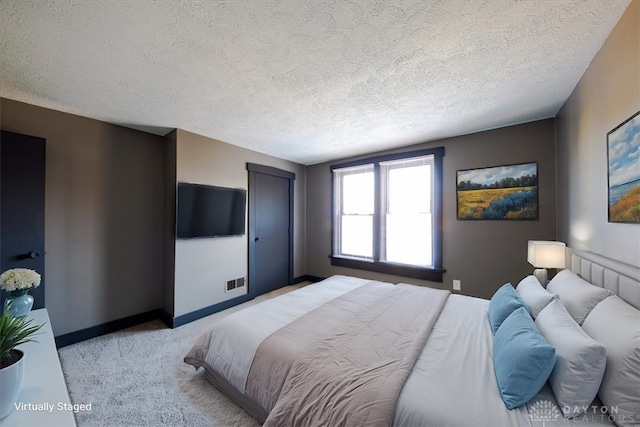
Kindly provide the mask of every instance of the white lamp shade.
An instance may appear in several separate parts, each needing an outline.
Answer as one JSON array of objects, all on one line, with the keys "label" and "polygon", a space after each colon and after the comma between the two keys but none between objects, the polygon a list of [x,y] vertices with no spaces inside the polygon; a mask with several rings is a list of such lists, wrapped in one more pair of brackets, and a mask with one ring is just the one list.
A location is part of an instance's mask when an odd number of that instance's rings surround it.
[{"label": "white lamp shade", "polygon": [[536,268],[565,268],[565,250],[566,246],[564,242],[550,241],[536,241],[530,240],[528,243],[528,254],[527,261]]}]

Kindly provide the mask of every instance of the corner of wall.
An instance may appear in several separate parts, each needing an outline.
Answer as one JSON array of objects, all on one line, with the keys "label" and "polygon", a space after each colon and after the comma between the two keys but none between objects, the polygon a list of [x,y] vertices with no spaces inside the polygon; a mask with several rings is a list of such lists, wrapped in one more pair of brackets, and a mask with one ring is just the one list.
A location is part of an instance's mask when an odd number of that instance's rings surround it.
[{"label": "corner of wall", "polygon": [[176,183],[176,152],[177,130],[173,130],[163,138],[164,148],[164,174],[163,197],[163,228],[164,232],[163,239],[163,264],[162,309],[172,317],[175,311],[175,293],[174,289],[175,281],[175,245]]}]

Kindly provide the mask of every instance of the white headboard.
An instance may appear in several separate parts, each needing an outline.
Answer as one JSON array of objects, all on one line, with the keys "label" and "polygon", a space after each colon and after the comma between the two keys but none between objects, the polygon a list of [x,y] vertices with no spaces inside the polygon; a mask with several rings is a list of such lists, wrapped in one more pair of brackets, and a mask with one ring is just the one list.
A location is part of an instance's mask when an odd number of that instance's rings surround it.
[{"label": "white headboard", "polygon": [[609,289],[635,308],[640,309],[640,268],[616,261],[591,252],[575,250],[567,248],[567,264],[573,272],[592,284]]}]

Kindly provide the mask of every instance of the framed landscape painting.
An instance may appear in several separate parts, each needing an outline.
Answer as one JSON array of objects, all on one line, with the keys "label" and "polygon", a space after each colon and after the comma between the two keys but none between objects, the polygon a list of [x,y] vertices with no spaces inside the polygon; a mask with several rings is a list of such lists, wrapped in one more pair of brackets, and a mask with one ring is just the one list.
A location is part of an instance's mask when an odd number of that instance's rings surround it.
[{"label": "framed landscape painting", "polygon": [[465,220],[534,220],[538,218],[538,184],[537,163],[531,163],[501,166],[457,171],[457,218]]},{"label": "framed landscape painting", "polygon": [[607,134],[608,158],[608,222],[629,223],[640,223],[640,110]]}]

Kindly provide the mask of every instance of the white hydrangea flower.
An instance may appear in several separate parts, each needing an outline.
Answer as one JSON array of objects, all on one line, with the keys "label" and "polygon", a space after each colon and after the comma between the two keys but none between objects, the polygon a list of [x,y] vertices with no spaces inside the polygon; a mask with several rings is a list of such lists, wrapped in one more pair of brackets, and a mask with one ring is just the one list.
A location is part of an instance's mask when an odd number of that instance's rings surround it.
[{"label": "white hydrangea flower", "polygon": [[40,285],[41,277],[36,271],[30,269],[20,268],[16,268],[14,269],[10,269],[4,272],[0,276],[0,288],[8,292],[20,290],[26,290]]}]

